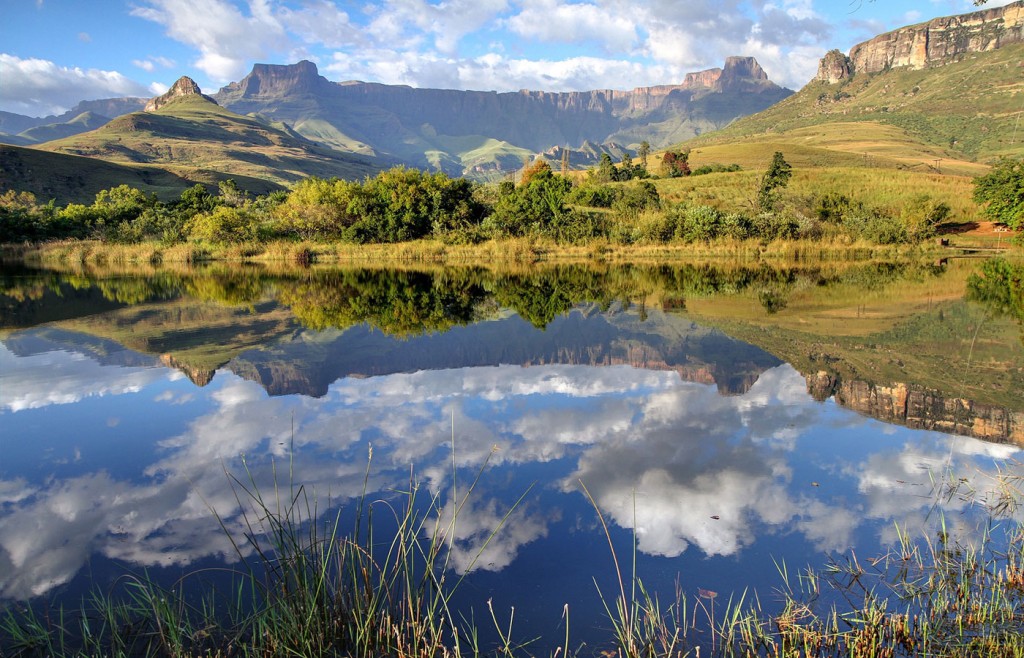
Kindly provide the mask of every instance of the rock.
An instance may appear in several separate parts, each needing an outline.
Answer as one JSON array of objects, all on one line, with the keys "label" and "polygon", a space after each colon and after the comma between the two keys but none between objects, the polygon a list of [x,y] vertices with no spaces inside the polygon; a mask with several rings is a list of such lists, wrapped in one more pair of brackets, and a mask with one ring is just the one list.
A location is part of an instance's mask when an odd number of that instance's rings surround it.
[{"label": "rock", "polygon": [[850,59],[838,49],[833,49],[827,53],[820,61],[818,71],[815,80],[821,81],[830,84],[834,84],[849,78],[852,74]]},{"label": "rock", "polygon": [[838,51],[831,51],[821,60],[816,81],[836,82],[858,73],[874,73],[897,67],[919,69],[952,61],[965,54],[988,51],[1011,44],[1024,43],[1024,0],[1019,0],[1006,6],[955,16],[938,18],[883,34],[856,45],[851,49],[845,72]]},{"label": "rock", "polygon": [[167,92],[149,101],[144,107],[144,111],[149,112],[155,111],[180,98],[191,96],[199,96],[207,100],[212,103],[216,104],[216,101],[202,93],[200,88],[195,81],[186,76],[181,76],[172,86]]}]

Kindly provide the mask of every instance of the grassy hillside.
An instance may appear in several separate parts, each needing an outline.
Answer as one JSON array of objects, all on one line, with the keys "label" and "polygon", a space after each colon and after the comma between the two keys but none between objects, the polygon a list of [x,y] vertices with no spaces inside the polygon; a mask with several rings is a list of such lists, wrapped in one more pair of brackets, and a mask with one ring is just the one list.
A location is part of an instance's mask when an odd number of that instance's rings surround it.
[{"label": "grassy hillside", "polygon": [[17,136],[33,144],[64,138],[99,128],[110,121],[107,117],[91,112],[83,112],[67,122],[57,122],[34,127],[19,133]]},{"label": "grassy hillside", "polygon": [[118,117],[97,130],[40,145],[41,150],[100,159],[116,163],[158,165],[184,178],[199,170],[217,171],[235,177],[246,176],[284,185],[311,175],[355,179],[374,173],[379,169],[369,158],[342,154],[316,145],[290,130],[277,127],[256,118],[238,115],[196,95],[177,99],[154,112],[138,112]]},{"label": "grassy hillside", "polygon": [[261,179],[234,175],[197,168],[190,168],[174,172],[156,165],[134,164],[118,164],[92,158],[54,153],[23,147],[0,145],[0,192],[9,189],[32,192],[41,203],[52,199],[62,205],[69,203],[92,203],[98,191],[124,184],[155,194],[163,201],[177,199],[184,190],[198,183],[214,186],[219,182],[230,177],[242,188],[257,194],[263,194],[281,188],[277,183]]},{"label": "grassy hillside", "polygon": [[1024,44],[966,56],[961,60],[920,70],[897,68],[875,74],[859,73],[837,84],[812,81],[796,94],[755,115],[741,119],[722,130],[687,143],[696,150],[750,141],[761,143],[768,141],[795,149],[803,147],[827,151],[833,159],[877,158],[879,163],[907,167],[950,167],[956,172],[962,162],[987,163],[1001,156],[1024,156],[1024,126],[1019,124],[1024,110]]}]

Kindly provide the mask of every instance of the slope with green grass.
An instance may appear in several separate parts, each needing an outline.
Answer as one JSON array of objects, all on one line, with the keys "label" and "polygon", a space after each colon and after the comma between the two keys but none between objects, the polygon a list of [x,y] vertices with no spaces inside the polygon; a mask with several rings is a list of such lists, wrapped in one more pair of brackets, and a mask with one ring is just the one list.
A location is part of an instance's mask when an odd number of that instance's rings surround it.
[{"label": "slope with green grass", "polygon": [[967,54],[956,61],[921,69],[893,68],[876,73],[859,73],[834,84],[814,80],[796,94],[759,113],[740,119],[722,130],[686,143],[694,149],[729,148],[754,151],[775,148],[788,152],[811,148],[823,159],[832,158],[832,164],[847,163],[856,165],[859,158],[873,165],[972,173],[962,163],[987,163],[1001,156],[1018,157],[1024,154],[1024,44],[1017,44],[990,51]]},{"label": "slope with green grass", "polygon": [[284,186],[311,175],[355,179],[375,173],[379,168],[371,159],[356,155],[344,154],[316,145],[286,127],[277,127],[260,119],[235,114],[196,94],[177,98],[154,111],[123,115],[94,131],[39,145],[40,150],[89,157],[116,163],[157,165],[184,178],[199,170],[208,170],[230,175],[257,178]]},{"label": "slope with green grass", "polygon": [[283,188],[279,184],[258,178],[235,175],[198,168],[173,171],[156,165],[138,164],[120,164],[97,159],[43,151],[36,149],[0,144],[0,192],[11,190],[31,192],[42,203],[52,200],[61,205],[69,203],[91,204],[99,191],[125,184],[152,194],[164,201],[171,201],[179,197],[183,191],[199,183],[212,187],[229,178],[234,179],[238,186],[255,194],[264,194]]}]

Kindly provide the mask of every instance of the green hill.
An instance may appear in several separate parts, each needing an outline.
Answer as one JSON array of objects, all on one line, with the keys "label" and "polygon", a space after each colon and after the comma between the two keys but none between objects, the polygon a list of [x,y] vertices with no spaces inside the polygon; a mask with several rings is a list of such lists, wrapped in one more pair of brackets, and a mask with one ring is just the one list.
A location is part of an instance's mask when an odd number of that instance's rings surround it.
[{"label": "green hill", "polygon": [[281,124],[275,125],[257,118],[239,115],[223,108],[198,93],[189,93],[166,100],[155,110],[124,115],[93,131],[38,145],[39,150],[98,159],[113,163],[158,166],[182,178],[191,179],[200,171],[215,172],[237,178],[261,179],[272,184],[285,185],[312,175],[356,179],[375,173],[381,168],[371,159],[361,156],[344,154],[316,145]]},{"label": "green hill", "polygon": [[814,80],[794,95],[757,114],[743,118],[719,131],[688,142],[684,145],[724,159],[761,158],[772,149],[803,154],[809,163],[831,166],[878,166],[976,175],[981,169],[976,166],[1003,156],[1024,156],[1024,126],[1019,125],[1024,106],[1024,44],[1016,44],[986,52],[970,53],[957,60],[920,69],[897,67],[873,73],[859,72],[837,83]]},{"label": "green hill", "polygon": [[110,121],[107,117],[91,112],[83,112],[69,121],[46,124],[28,129],[18,134],[17,137],[23,139],[27,143],[39,143],[68,137],[99,128]]},{"label": "green hill", "polygon": [[264,194],[283,187],[270,181],[244,176],[236,176],[204,169],[192,169],[185,173],[175,173],[159,166],[132,164],[126,165],[89,158],[42,151],[37,149],[0,144],[0,191],[12,190],[32,192],[41,203],[53,199],[62,206],[70,202],[92,204],[98,191],[124,184],[155,194],[163,201],[177,199],[184,190],[200,182],[213,188],[221,181],[232,177],[241,188],[256,194]]}]

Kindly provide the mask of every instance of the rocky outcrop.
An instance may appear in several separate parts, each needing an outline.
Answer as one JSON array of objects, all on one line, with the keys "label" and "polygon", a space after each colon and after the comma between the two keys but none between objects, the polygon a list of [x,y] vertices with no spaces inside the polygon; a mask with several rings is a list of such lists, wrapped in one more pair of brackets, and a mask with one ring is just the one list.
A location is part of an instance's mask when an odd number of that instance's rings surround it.
[{"label": "rocky outcrop", "polygon": [[[883,34],[853,47],[850,52],[848,74],[873,73],[896,67],[920,68],[952,61],[968,53],[989,51],[1009,44],[1024,43],[1024,0],[1004,6],[956,16],[939,18]],[[842,71],[836,67],[837,59],[832,51],[821,62],[816,80],[828,82],[837,82],[844,79]]]},{"label": "rocky outcrop", "polygon": [[160,362],[166,367],[175,369],[181,372],[194,384],[200,387],[204,387],[212,381],[216,373],[216,369],[212,369],[204,368],[192,365],[178,359],[172,354],[167,353],[160,355]]},{"label": "rocky outcrop", "polygon": [[829,84],[834,84],[849,78],[852,74],[850,59],[837,48],[828,52],[820,61],[816,80],[823,81]]},{"label": "rocky outcrop", "polygon": [[980,404],[967,399],[943,396],[938,392],[902,383],[882,385],[860,380],[845,381],[837,374],[821,371],[806,375],[808,390],[814,398],[821,401],[833,396],[838,404],[868,416],[890,423],[900,424],[915,429],[923,429],[967,436],[995,442],[1024,445],[1024,412],[1018,412],[993,405]]},{"label": "rocky outcrop", "polygon": [[204,95],[196,82],[187,76],[181,76],[172,86],[167,92],[150,100],[144,107],[144,111],[151,112],[155,111],[180,98],[191,96],[199,96],[207,100],[212,103],[217,104],[211,97]]}]

